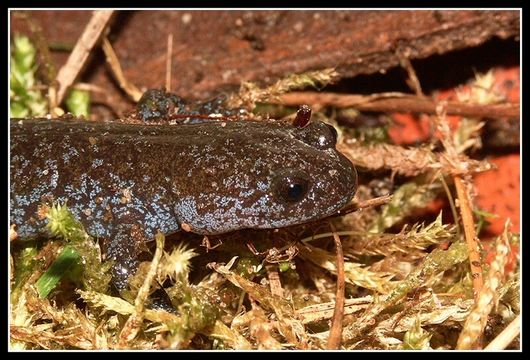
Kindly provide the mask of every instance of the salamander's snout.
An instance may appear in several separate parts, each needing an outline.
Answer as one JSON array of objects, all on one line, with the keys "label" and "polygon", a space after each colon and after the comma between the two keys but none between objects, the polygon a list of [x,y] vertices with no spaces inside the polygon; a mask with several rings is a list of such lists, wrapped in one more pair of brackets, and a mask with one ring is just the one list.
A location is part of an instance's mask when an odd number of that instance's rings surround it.
[{"label": "salamander's snout", "polygon": [[343,182],[345,186],[344,190],[347,198],[348,198],[348,202],[352,200],[358,188],[358,174],[356,169],[352,162],[345,156],[342,153],[338,152],[340,160],[344,173],[344,178]]}]

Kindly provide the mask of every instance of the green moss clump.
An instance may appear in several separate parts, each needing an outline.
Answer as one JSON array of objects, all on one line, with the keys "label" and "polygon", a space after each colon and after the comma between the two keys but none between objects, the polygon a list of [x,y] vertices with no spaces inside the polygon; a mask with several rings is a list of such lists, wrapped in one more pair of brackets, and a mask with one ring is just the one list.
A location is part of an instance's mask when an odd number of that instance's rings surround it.
[{"label": "green moss clump", "polygon": [[37,70],[36,57],[36,49],[28,37],[22,36],[15,36],[13,43],[11,56],[10,79],[10,113],[11,117],[20,118],[31,116],[44,116],[47,112],[47,104],[46,100],[39,90],[36,89],[37,84],[36,75]]}]

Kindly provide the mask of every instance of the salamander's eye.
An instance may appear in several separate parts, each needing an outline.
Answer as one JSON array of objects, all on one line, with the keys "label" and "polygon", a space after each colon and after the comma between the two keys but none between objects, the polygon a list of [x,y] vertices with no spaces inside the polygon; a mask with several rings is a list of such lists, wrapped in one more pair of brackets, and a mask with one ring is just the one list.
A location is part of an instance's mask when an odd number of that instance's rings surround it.
[{"label": "salamander's eye", "polygon": [[330,125],[329,124],[329,128],[332,134],[333,139],[332,143],[335,144],[337,143],[338,136],[338,132],[337,132],[336,128]]},{"label": "salamander's eye", "polygon": [[304,128],[296,128],[294,135],[295,137],[312,146],[318,149],[323,149],[334,148],[336,144],[337,140],[337,133],[336,129],[332,126],[328,124],[315,122],[307,124]]},{"label": "salamander's eye", "polygon": [[279,199],[285,202],[290,203],[298,202],[305,198],[309,190],[310,182],[307,175],[300,171],[289,169],[285,169],[276,174],[273,181],[272,187],[275,194]]}]

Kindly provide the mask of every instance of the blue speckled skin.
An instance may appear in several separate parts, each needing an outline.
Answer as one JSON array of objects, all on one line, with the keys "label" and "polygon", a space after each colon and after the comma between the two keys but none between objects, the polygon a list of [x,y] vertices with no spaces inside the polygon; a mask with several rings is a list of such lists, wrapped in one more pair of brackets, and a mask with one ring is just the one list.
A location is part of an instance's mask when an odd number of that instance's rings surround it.
[{"label": "blue speckled skin", "polygon": [[[107,255],[118,262],[113,271],[121,287],[137,264],[136,257],[140,242],[154,239],[157,230],[167,234],[177,231],[184,222],[192,232],[202,234],[218,234],[245,228],[278,228],[311,221],[331,215],[351,200],[357,188],[357,176],[353,165],[335,149],[335,135],[330,126],[322,123],[311,123],[303,129],[278,121],[205,121],[193,124],[163,125],[150,125],[72,120],[15,119],[11,121],[10,170],[10,215],[19,237],[23,239],[45,235],[45,220],[39,220],[37,213],[39,204],[55,202],[66,203],[76,218],[80,220],[91,235],[110,239]],[[276,190],[284,175],[294,174],[307,180],[309,184],[306,195],[298,202],[286,201]]]}]

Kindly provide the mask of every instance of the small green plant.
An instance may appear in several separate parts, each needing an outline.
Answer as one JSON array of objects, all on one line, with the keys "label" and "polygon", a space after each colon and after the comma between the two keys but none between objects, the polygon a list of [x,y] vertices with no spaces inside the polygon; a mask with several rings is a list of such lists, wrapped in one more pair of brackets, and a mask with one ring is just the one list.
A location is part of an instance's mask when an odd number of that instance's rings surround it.
[{"label": "small green plant", "polygon": [[433,335],[422,329],[421,324],[419,317],[417,317],[412,328],[405,333],[403,342],[402,347],[405,350],[429,350],[430,348],[429,344],[432,336]]},{"label": "small green plant", "polygon": [[47,227],[52,236],[60,237],[67,244],[46,272],[37,280],[37,289],[41,297],[46,298],[56,286],[62,278],[66,276],[73,282],[82,284],[85,289],[106,292],[110,278],[108,271],[110,267],[110,263],[102,264],[101,259],[99,246],[88,235],[80,222],[75,219],[73,215],[65,204],[55,204],[48,209],[46,216],[48,220]]},{"label": "small green plant", "polygon": [[79,260],[80,257],[78,252],[70,246],[68,246],[63,249],[61,253],[50,267],[38,280],[36,284],[39,295],[45,299],[56,286],[66,272],[72,268]]},{"label": "small green plant", "polygon": [[88,117],[89,113],[90,103],[90,94],[88,91],[76,89],[72,89],[69,94],[65,101],[67,110],[75,116],[81,116]]},{"label": "small green plant", "polygon": [[37,82],[36,77],[36,72],[38,67],[36,63],[36,49],[28,37],[22,36],[15,36],[11,57],[10,80],[10,112],[12,117],[44,116],[47,112],[47,103],[40,91],[36,89]]}]

